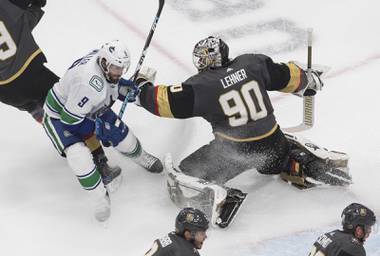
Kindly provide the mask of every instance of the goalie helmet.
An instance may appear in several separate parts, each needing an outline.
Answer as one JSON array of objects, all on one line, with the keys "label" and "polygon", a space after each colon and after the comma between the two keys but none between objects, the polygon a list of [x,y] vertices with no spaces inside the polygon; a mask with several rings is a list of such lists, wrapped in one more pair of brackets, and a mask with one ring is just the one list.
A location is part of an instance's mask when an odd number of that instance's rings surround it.
[{"label": "goalie helmet", "polygon": [[352,203],[344,209],[341,216],[342,218],[342,225],[344,230],[349,231],[354,231],[357,226],[361,226],[365,231],[365,232],[370,231],[372,226],[376,223],[376,217],[373,211],[366,207],[360,204],[356,203]]},{"label": "goalie helmet", "polygon": [[193,55],[193,63],[198,70],[201,71],[209,67],[220,67],[225,65],[229,61],[228,57],[229,53],[229,48],[227,44],[221,39],[213,36],[210,36],[201,40],[194,46]]},{"label": "goalie helmet", "polygon": [[100,48],[98,55],[98,63],[104,75],[108,82],[113,83],[118,83],[122,75],[128,71],[130,64],[130,55],[128,49],[120,40],[116,40],[105,44]]},{"label": "goalie helmet", "polygon": [[199,231],[206,231],[208,228],[209,221],[207,219],[206,215],[201,211],[197,209],[192,208],[188,207],[190,208],[185,208],[180,211],[176,218],[175,225],[176,233],[180,235],[183,235],[186,230],[190,231],[192,233]]}]

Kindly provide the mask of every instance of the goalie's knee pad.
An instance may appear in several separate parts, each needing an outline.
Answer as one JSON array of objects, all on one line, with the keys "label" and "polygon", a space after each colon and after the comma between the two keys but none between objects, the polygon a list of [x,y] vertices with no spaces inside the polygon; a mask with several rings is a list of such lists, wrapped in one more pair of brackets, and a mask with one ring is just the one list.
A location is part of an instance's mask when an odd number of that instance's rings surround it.
[{"label": "goalie's knee pad", "polygon": [[220,205],[221,207],[227,196],[227,190],[223,187],[206,181],[195,177],[189,176],[174,168],[170,154],[165,156],[165,169],[167,173],[167,185],[170,198],[178,207],[182,208],[191,206],[200,209],[205,213],[212,224],[216,225],[219,217]]},{"label": "goalie's knee pad", "polygon": [[91,152],[85,144],[81,142],[82,143],[76,143],[66,148],[65,152],[69,166],[77,177],[80,183],[85,190],[93,190],[97,188],[101,182],[101,177],[99,172],[94,164]]}]

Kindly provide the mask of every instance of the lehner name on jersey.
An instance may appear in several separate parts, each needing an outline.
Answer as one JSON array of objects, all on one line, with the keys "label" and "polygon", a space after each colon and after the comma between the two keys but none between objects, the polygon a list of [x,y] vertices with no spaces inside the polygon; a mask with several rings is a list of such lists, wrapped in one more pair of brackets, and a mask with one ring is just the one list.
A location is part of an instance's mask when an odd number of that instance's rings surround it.
[{"label": "lehner name on jersey", "polygon": [[246,79],[247,79],[247,75],[245,70],[243,69],[241,69],[227,76],[220,80],[224,88],[227,88],[233,85]]}]

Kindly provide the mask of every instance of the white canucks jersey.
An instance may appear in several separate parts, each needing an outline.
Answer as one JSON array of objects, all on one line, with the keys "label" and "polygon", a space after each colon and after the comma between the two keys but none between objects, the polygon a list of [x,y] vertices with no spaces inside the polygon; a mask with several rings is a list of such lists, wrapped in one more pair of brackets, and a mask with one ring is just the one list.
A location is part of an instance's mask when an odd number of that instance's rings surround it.
[{"label": "white canucks jersey", "polygon": [[80,123],[85,117],[93,119],[96,113],[109,106],[118,98],[118,85],[107,82],[97,62],[98,51],[95,50],[84,57],[74,62],[72,66],[67,71],[63,77],[54,86],[49,92],[44,107],[46,114],[52,118],[60,119],[64,124],[74,125]]}]

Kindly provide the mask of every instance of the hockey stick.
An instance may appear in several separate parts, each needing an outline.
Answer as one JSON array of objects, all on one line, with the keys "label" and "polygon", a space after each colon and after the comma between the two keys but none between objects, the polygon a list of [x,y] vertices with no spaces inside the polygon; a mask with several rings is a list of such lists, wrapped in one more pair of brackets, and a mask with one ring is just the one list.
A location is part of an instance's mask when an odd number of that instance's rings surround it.
[{"label": "hockey stick", "polygon": [[[315,115],[315,102],[314,95],[310,95],[312,96],[303,96],[303,119],[302,123],[296,126],[285,128],[283,128],[284,131],[289,132],[298,132],[307,130],[313,127],[314,123]],[[312,57],[312,30],[310,27],[307,32],[308,49],[307,60],[307,73],[308,81],[311,81],[311,77]],[[306,91],[307,87],[303,90]]]},{"label": "hockey stick", "polygon": [[[148,36],[145,43],[144,47],[135,71],[132,77],[134,82],[136,82],[137,76],[141,68],[145,58],[151,41],[157,25],[163,8],[165,3],[165,0],[159,0],[159,6],[155,17]],[[121,120],[124,114],[128,101],[128,96],[130,95],[127,95],[124,100],[118,115],[119,119]]]}]

